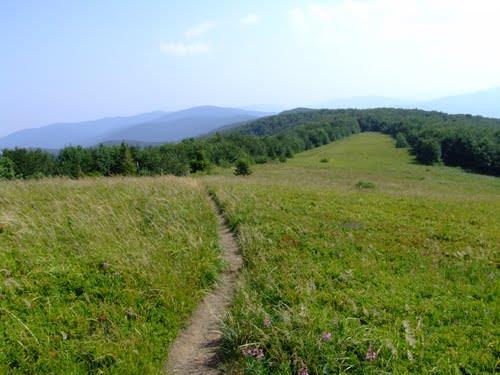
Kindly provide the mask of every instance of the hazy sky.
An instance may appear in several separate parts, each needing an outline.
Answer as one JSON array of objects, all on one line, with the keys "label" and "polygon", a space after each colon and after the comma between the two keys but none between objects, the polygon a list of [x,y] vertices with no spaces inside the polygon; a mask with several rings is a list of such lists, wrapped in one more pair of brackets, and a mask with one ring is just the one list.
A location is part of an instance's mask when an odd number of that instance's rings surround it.
[{"label": "hazy sky", "polygon": [[246,1],[92,0],[32,0],[1,0],[0,6],[0,136],[21,128],[39,126],[54,122],[87,120],[105,116],[124,115],[159,109],[176,109],[203,104],[242,106],[257,104],[306,105],[336,98],[372,95],[405,98],[430,98],[500,86],[500,0],[414,0]]}]

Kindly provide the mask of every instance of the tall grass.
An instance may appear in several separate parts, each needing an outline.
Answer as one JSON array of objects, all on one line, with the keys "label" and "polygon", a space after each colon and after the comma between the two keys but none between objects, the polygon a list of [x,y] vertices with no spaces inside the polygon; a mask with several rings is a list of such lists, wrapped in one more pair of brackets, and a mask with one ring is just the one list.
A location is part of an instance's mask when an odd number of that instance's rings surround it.
[{"label": "tall grass", "polygon": [[168,347],[207,288],[211,286],[220,267],[215,218],[206,200],[204,190],[193,179],[162,178],[72,180],[59,179],[36,182],[0,182],[0,373],[38,374],[51,373],[77,374],[92,373],[131,374],[159,372],[168,352]]}]

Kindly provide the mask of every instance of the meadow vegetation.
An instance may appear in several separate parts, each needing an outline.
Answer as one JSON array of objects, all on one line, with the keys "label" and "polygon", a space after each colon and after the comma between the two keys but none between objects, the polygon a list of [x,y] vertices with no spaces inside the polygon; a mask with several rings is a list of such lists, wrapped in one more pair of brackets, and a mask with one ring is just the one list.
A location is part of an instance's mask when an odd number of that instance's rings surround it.
[{"label": "meadow vegetation", "polygon": [[[186,177],[98,178],[70,179],[54,178],[35,181],[0,181],[0,373],[75,373],[147,374],[160,372],[170,345],[205,292],[213,285],[221,268],[216,218],[209,203],[206,188],[217,201],[237,235],[245,263],[232,307],[223,323],[222,366],[230,373],[258,374],[403,373],[475,374],[496,372],[500,347],[498,260],[500,237],[500,178],[474,174],[439,164],[430,166],[419,164],[409,150],[403,132],[395,137],[367,131],[347,137],[368,125],[337,117],[336,124],[293,126],[290,133],[277,132],[275,140],[308,139],[297,147],[307,152],[259,161],[262,154],[239,156],[239,169],[216,167],[211,176]],[[134,150],[119,145],[115,150],[122,160],[113,167],[135,171]],[[190,166],[203,166],[205,150],[192,148]],[[0,164],[3,171],[12,172],[13,163],[5,158]],[[252,137],[242,133],[233,138],[251,143]],[[182,147],[197,146],[197,142],[186,141]],[[265,133],[258,140],[269,142]],[[218,146],[228,145],[222,137]]]},{"label": "meadow vegetation", "polygon": [[215,217],[206,199],[204,188],[196,181],[188,178],[160,177],[136,179],[132,178],[86,179],[76,181],[59,179],[24,182],[0,182],[0,374],[155,374],[161,371],[169,346],[207,289],[211,287],[221,267]]},{"label": "meadow vegetation", "polygon": [[[467,374],[494,373],[497,369],[500,330],[498,298],[500,290],[497,265],[500,239],[500,181],[496,178],[466,173],[459,169],[440,166],[427,167],[416,163],[406,148],[396,148],[391,137],[374,133],[363,133],[295,156],[285,164],[278,163],[255,166],[253,175],[245,179],[229,176],[205,178],[237,233],[245,263],[243,278],[230,313],[224,324],[224,340],[225,368],[228,372],[252,374],[405,373]],[[357,187],[359,181],[371,184],[369,189]],[[318,163],[323,158],[329,159],[330,163]]]}]

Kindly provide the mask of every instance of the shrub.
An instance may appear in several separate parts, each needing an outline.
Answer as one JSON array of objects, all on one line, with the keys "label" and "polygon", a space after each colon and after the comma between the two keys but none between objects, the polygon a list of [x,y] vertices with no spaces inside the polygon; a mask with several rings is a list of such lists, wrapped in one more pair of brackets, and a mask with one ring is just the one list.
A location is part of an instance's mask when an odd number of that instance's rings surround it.
[{"label": "shrub", "polygon": [[288,160],[287,159],[285,156],[280,156],[279,158],[279,162],[284,163]]},{"label": "shrub", "polygon": [[419,140],[414,150],[416,157],[418,161],[424,164],[431,165],[437,163],[441,161],[441,145],[437,140],[430,138],[425,139]]},{"label": "shrub", "polygon": [[260,156],[255,159],[255,163],[259,164],[263,164],[267,163],[268,159],[267,156]]},{"label": "shrub", "polygon": [[241,159],[236,162],[236,166],[234,174],[238,176],[246,176],[251,174],[252,172],[250,168],[250,165],[248,161],[244,159]]},{"label": "shrub", "polygon": [[355,186],[359,189],[373,189],[377,186],[374,183],[370,182],[362,181],[358,181]]},{"label": "shrub", "polygon": [[192,159],[189,164],[190,164],[190,169],[191,173],[195,173],[199,171],[208,171],[210,168],[210,163],[204,151],[200,149],[195,151]]},{"label": "shrub", "polygon": [[321,160],[320,158],[320,163],[328,163],[329,161],[329,159],[327,158],[322,158]]}]

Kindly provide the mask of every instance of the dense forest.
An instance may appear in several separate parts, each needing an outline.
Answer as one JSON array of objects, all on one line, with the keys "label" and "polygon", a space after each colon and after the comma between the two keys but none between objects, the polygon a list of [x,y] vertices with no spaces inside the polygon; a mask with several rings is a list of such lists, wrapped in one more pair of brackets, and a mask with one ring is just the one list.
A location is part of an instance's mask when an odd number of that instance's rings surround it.
[{"label": "dense forest", "polygon": [[0,159],[0,178],[37,178],[47,176],[69,176],[75,178],[84,176],[149,175],[169,174],[182,175],[209,170],[211,166],[230,166],[241,160],[246,160],[251,163],[264,163],[270,160],[285,161],[296,153],[326,144],[349,135],[364,131],[376,131],[389,134],[395,138],[397,147],[408,147],[419,162],[426,164],[442,163],[481,173],[500,176],[500,120],[464,115],[447,115],[442,113],[413,110],[389,109],[357,110],[319,110],[298,109],[260,119],[238,127],[234,127],[204,138],[188,139],[178,143],[147,147],[138,147],[125,144],[110,146],[101,145],[89,148],[69,146],[54,154],[47,151],[17,148],[3,150]]}]

